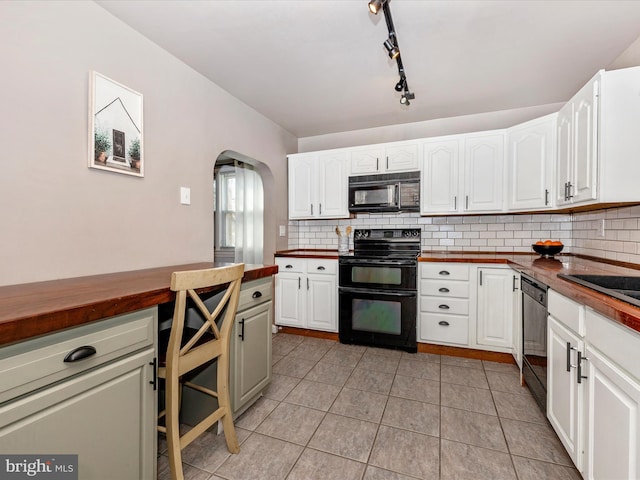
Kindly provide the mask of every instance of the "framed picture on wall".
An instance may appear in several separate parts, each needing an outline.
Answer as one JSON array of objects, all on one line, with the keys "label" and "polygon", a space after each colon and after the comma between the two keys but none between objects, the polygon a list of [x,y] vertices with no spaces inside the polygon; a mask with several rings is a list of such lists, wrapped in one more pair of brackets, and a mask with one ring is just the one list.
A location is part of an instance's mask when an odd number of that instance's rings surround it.
[{"label": "framed picture on wall", "polygon": [[141,94],[95,71],[90,71],[89,124],[89,167],[109,171],[142,177],[144,176],[143,139],[143,98]]}]

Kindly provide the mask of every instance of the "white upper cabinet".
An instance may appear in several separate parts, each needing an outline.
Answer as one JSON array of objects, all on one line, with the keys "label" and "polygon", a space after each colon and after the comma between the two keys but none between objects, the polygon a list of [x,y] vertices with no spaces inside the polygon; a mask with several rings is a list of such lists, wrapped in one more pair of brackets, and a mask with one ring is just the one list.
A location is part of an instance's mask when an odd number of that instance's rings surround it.
[{"label": "white upper cabinet", "polygon": [[295,155],[289,155],[289,219],[324,218],[345,218],[349,217],[348,206],[348,154],[344,151],[329,151]]},{"label": "white upper cabinet", "polygon": [[555,162],[555,135],[557,114],[553,114],[515,126],[507,130],[508,152],[508,182],[507,209],[511,211],[538,209],[547,209],[552,207],[554,198],[553,177]]},{"label": "white upper cabinet", "polygon": [[487,133],[464,135],[464,191],[465,195],[463,208],[464,212],[483,212],[502,211],[504,206],[503,192],[504,174],[504,133]]},{"label": "white upper cabinet", "polygon": [[438,140],[427,142],[422,145],[422,154],[423,160],[421,182],[421,214],[457,212],[458,208],[458,197],[459,177],[458,172],[460,160],[460,140]]},{"label": "white upper cabinet", "polygon": [[640,162],[633,161],[640,153],[640,136],[638,132],[638,119],[640,115],[640,96],[637,91],[640,80],[640,66],[624,69],[598,72],[559,112],[557,128],[557,164],[556,201],[559,206],[582,203],[637,202],[640,198],[637,192],[637,179],[640,174]]},{"label": "white upper cabinet", "polygon": [[390,173],[412,171],[419,170],[418,145],[414,142],[399,144],[391,144],[387,146],[376,146],[365,148],[361,148],[351,149],[350,160],[351,158],[351,175],[361,175],[383,173]]}]

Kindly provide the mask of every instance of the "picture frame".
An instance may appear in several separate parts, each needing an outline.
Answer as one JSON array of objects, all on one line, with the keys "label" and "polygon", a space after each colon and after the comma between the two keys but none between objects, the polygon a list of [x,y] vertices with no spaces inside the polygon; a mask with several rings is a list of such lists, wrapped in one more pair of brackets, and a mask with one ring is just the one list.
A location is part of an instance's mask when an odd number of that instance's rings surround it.
[{"label": "picture frame", "polygon": [[144,178],[143,133],[143,95],[95,71],[90,71],[89,103],[89,141],[88,164],[90,168],[125,174]]}]

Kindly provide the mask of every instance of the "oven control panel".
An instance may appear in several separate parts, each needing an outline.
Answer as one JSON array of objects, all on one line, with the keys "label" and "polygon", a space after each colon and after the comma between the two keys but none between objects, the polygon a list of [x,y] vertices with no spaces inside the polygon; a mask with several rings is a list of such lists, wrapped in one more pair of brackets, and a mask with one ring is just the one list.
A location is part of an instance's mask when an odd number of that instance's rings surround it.
[{"label": "oven control panel", "polygon": [[421,229],[356,229],[354,232],[354,239],[359,240],[363,240],[370,239],[374,240],[387,239],[394,239],[409,238],[418,239],[421,235]]}]

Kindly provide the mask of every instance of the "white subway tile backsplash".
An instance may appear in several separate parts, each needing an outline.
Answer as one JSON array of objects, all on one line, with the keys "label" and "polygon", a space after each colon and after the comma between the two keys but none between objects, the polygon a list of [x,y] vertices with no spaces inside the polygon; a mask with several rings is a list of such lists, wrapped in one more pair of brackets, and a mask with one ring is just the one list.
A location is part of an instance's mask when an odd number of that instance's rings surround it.
[{"label": "white subway tile backsplash", "polygon": [[[640,205],[598,211],[569,214],[555,214],[551,213],[516,215],[441,216],[423,217],[416,213],[388,214],[358,214],[355,218],[335,220],[312,220],[290,221],[288,225],[288,248],[337,249],[338,238],[335,231],[337,225],[343,233],[348,225],[354,228],[420,228],[422,232],[422,247],[426,250],[457,250],[476,251],[531,252],[531,244],[538,240],[559,239],[564,243],[566,252],[582,254],[636,263],[640,263]],[[602,219],[605,219],[605,238],[599,237],[598,231]]]}]

